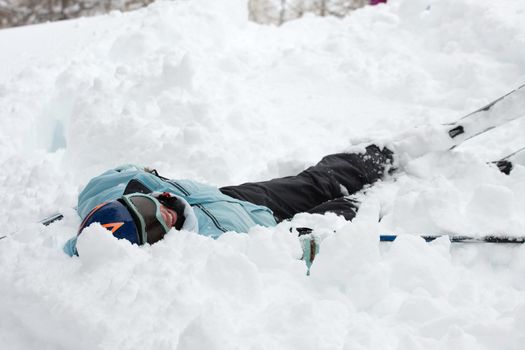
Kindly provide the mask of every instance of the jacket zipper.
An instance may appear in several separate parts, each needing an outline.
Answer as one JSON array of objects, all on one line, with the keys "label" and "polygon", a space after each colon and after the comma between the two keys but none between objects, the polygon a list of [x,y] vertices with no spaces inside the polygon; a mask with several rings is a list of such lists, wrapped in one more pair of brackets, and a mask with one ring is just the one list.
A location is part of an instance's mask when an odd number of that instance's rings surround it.
[{"label": "jacket zipper", "polygon": [[[222,232],[226,232],[227,230],[223,228],[215,217],[201,204],[197,204],[194,206],[196,206],[202,210],[211,220],[213,222],[217,229],[221,230]],[[183,193],[187,196],[191,195],[190,194],[183,186],[174,181],[171,180],[166,182],[170,183],[176,187]]]},{"label": "jacket zipper", "polygon": [[187,196],[191,195],[190,194],[184,187],[174,181],[170,180],[169,181],[165,181],[175,186],[176,187],[183,193]]}]

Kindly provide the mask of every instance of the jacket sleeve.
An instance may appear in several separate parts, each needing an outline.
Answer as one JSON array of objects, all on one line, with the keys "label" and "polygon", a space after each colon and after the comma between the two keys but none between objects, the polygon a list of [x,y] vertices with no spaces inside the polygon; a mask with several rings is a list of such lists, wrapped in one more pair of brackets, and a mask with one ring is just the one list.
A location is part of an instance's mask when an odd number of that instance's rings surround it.
[{"label": "jacket sleeve", "polygon": [[63,249],[64,252],[71,257],[75,256],[73,255],[78,255],[76,248],[76,244],[77,238],[76,236],[67,241],[64,246]]}]

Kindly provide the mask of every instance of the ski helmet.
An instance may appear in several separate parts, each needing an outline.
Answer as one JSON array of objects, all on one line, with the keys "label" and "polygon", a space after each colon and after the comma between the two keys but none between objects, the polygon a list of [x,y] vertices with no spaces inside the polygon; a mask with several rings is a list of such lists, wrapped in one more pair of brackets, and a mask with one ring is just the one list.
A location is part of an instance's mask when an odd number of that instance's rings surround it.
[{"label": "ski helmet", "polygon": [[132,243],[140,245],[144,243],[144,242],[133,217],[126,207],[118,200],[103,203],[94,208],[84,219],[78,231],[77,236],[81,234],[82,230],[94,222],[97,222],[107,229],[111,231],[114,236],[119,239],[126,239]]}]

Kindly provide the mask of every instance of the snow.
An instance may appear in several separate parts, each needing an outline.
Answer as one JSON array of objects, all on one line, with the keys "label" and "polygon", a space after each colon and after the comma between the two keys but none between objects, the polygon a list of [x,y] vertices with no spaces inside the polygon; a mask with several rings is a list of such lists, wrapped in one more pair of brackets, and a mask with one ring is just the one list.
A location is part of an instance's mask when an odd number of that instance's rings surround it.
[{"label": "snow", "polygon": [[[63,348],[176,349],[335,349],[520,349],[525,338],[525,247],[498,245],[456,245],[443,238],[427,244],[416,235],[438,233],[523,235],[525,231],[525,169],[522,156],[509,177],[487,164],[525,145],[525,118],[516,119],[447,153],[434,148],[441,140],[433,130],[476,109],[525,82],[525,4],[516,0],[390,0],[386,5],[361,8],[345,19],[308,17],[276,27],[248,23],[245,0],[202,1],[159,2],[139,11],[0,31],[0,197],[4,206],[0,220],[4,239],[0,240],[0,343],[1,349]],[[363,202],[352,224],[334,215],[301,215],[274,228],[255,227],[246,234],[227,233],[215,241],[189,232],[173,232],[155,245],[139,247],[111,238],[103,228],[94,224],[79,240],[80,257],[68,258],[61,249],[65,241],[74,235],[80,221],[74,210],[78,193],[90,178],[111,167],[126,163],[145,164],[172,178],[190,178],[219,186],[294,174],[329,153],[361,148],[374,139],[386,144],[398,139],[401,172],[355,196]],[[292,225],[312,227],[322,244],[308,277],[299,240],[288,232]],[[65,219],[46,228],[34,223],[59,210]],[[380,233],[404,234],[392,244],[377,243]]]}]

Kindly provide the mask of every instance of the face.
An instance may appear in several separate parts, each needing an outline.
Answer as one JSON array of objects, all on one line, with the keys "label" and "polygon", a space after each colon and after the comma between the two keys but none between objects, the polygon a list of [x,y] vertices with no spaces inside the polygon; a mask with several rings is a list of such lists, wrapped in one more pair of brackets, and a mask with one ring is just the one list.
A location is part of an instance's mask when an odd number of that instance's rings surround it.
[{"label": "face", "polygon": [[177,220],[177,213],[173,210],[161,204],[160,207],[160,212],[163,219],[165,223],[169,228],[174,227]]}]

